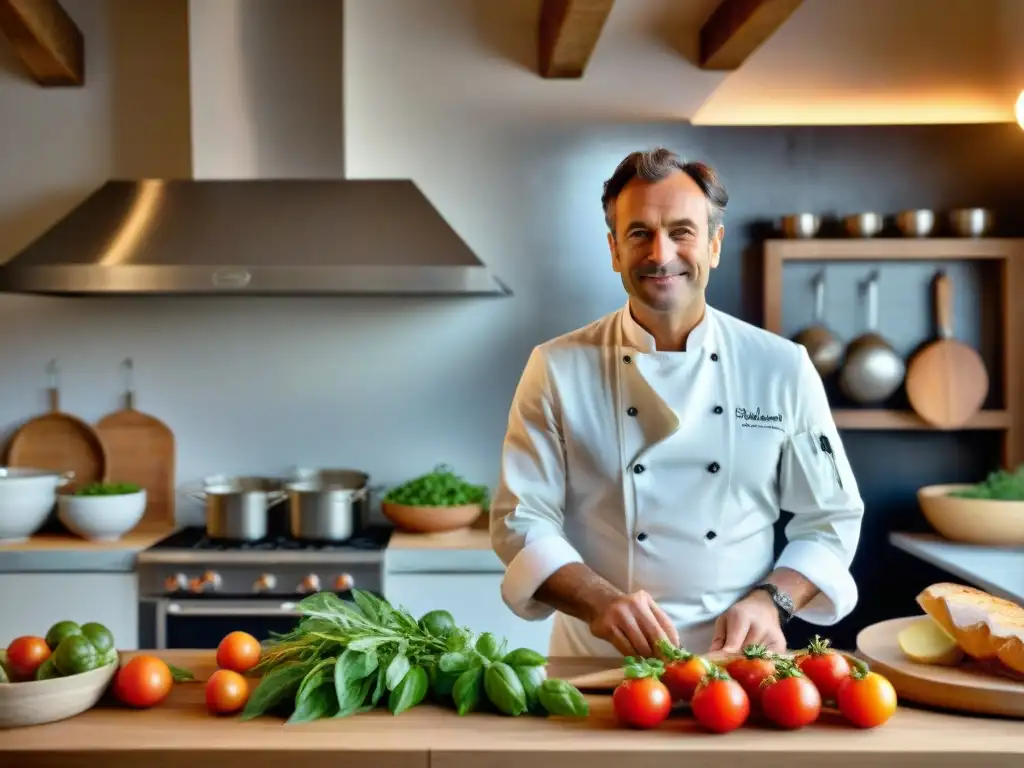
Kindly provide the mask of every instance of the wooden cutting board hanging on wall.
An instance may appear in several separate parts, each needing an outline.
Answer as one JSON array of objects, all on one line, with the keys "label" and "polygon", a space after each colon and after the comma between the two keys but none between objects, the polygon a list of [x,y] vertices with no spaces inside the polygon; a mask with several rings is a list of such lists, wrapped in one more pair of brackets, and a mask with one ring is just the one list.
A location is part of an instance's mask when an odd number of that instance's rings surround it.
[{"label": "wooden cutting board hanging on wall", "polygon": [[61,492],[71,492],[91,483],[106,480],[109,467],[105,447],[97,430],[81,419],[60,409],[59,372],[57,361],[51,361],[47,368],[49,405],[49,412],[31,419],[22,425],[15,433],[8,444],[7,462],[10,467],[44,469],[62,473],[74,473],[69,482],[61,488]]},{"label": "wooden cutting board hanging on wall", "polygon": [[95,426],[106,447],[108,462],[108,477],[111,482],[135,483],[147,491],[147,509],[140,524],[174,524],[175,513],[176,441],[172,431],[162,420],[135,409],[134,374],[134,362],[130,357],[122,363],[125,380],[124,407],[105,416]]}]

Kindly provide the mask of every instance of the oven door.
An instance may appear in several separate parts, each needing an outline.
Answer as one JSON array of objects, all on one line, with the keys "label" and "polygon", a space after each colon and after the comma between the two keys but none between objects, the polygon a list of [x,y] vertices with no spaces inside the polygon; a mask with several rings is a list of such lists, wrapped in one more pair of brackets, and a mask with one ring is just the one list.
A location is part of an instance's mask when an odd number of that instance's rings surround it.
[{"label": "oven door", "polygon": [[176,599],[158,598],[140,600],[139,621],[139,647],[159,649],[214,649],[227,634],[237,630],[247,632],[262,641],[270,638],[271,632],[286,633],[295,628],[301,617],[294,602],[278,599]]}]

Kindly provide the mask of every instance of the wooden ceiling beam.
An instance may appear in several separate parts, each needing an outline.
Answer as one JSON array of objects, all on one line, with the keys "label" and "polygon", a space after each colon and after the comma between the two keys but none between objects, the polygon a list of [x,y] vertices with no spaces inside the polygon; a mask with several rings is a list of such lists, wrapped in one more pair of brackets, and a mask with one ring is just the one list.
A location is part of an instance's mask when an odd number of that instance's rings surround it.
[{"label": "wooden ceiling beam", "polygon": [[43,86],[80,86],[84,84],[84,39],[80,30],[57,0],[0,0],[0,33],[7,37],[12,47],[36,82]]},{"label": "wooden ceiling beam", "polygon": [[735,70],[782,25],[804,0],[723,0],[700,29],[700,66],[707,70]]},{"label": "wooden ceiling beam", "polygon": [[615,0],[543,0],[538,33],[538,59],[540,76],[551,79],[577,79],[582,77]]}]

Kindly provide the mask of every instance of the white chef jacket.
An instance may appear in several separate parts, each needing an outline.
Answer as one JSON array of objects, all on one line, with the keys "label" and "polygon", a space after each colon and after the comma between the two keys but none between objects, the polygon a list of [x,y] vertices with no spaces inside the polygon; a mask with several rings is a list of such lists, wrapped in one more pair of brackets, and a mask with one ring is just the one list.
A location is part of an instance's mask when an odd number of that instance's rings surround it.
[{"label": "white chef jacket", "polygon": [[[490,532],[493,548],[507,568],[500,591],[511,611],[528,620],[544,620],[555,611],[533,598],[538,587],[564,564],[582,562],[623,592],[646,590],[676,624],[682,645],[702,653],[712,641],[714,620],[776,567],[792,568],[813,582],[821,593],[796,615],[815,625],[833,625],[853,610],[859,593],[848,570],[858,543],[864,507],[819,377],[803,346],[708,307],[701,323],[690,333],[685,351],[657,352],[653,337],[634,321],[627,305],[577,330],[537,346],[530,355],[514,397],[503,447],[500,481],[491,505]],[[551,655],[617,656],[613,646],[593,636],[584,622],[558,612],[549,649]],[[774,526],[782,508],[795,515],[786,528],[787,546],[774,561]]]}]

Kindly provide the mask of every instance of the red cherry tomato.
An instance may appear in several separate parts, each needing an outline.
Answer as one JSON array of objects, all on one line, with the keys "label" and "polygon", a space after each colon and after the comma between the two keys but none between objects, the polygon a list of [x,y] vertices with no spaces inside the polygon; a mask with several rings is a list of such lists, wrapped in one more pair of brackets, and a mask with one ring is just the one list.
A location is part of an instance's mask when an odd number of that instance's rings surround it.
[{"label": "red cherry tomato", "polygon": [[819,717],[822,706],[821,696],[817,688],[795,665],[781,661],[776,663],[776,676],[769,679],[761,694],[761,704],[764,715],[775,724],[786,729],[797,729],[815,722]]},{"label": "red cherry tomato", "polygon": [[884,676],[868,670],[867,665],[855,659],[855,668],[849,677],[842,682],[837,693],[837,705],[842,716],[859,728],[874,728],[888,721],[897,709],[897,695],[891,683]]},{"label": "red cherry tomato", "polygon": [[613,691],[613,710],[620,723],[629,727],[645,729],[656,727],[667,718],[671,710],[672,700],[668,688],[658,679],[663,670],[661,663],[653,664],[645,660],[638,661],[627,657],[626,671],[627,677]]},{"label": "red cherry tomato", "polygon": [[830,701],[835,699],[840,686],[850,675],[850,666],[846,658],[829,647],[829,641],[816,635],[805,651],[796,657],[795,661],[802,673],[814,683],[823,699]]},{"label": "red cherry tomato", "polygon": [[729,677],[725,670],[714,666],[698,687],[692,698],[691,707],[696,721],[703,728],[715,733],[726,733],[741,727],[750,715],[750,702],[747,694],[739,683]]},{"label": "red cherry tomato", "polygon": [[774,674],[775,670],[773,657],[764,645],[750,645],[745,648],[742,656],[729,661],[725,667],[728,674],[742,686],[753,706],[759,706],[762,690],[761,685],[764,680]]},{"label": "red cherry tomato", "polygon": [[50,657],[51,652],[44,638],[35,636],[22,636],[12,640],[7,649],[7,665],[14,678],[27,680],[32,678],[40,665]]},{"label": "red cherry tomato", "polygon": [[712,667],[711,663],[702,657],[693,654],[683,649],[674,647],[666,643],[662,643],[658,647],[667,658],[661,678],[662,682],[667,686],[674,701],[687,702],[691,700],[696,689]]},{"label": "red cherry tomato", "polygon": [[157,705],[165,699],[172,689],[173,679],[170,669],[166,663],[157,657],[141,655],[133,658],[118,671],[113,686],[115,694],[121,701],[135,708],[147,708]]}]

